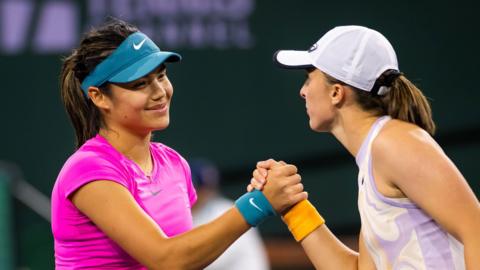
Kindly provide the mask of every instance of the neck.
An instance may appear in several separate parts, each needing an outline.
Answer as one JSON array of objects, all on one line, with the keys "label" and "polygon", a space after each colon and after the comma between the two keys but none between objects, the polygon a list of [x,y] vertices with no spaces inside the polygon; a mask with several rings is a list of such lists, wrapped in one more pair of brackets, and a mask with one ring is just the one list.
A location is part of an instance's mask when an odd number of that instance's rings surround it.
[{"label": "neck", "polygon": [[378,119],[378,116],[373,115],[370,113],[357,108],[350,108],[346,110],[341,112],[335,122],[331,130],[331,132],[342,145],[355,157],[374,122]]},{"label": "neck", "polygon": [[135,162],[144,172],[148,174],[151,169],[151,162],[150,148],[151,132],[143,135],[131,133],[120,128],[100,128],[99,134],[103,137],[118,151],[128,158]]}]

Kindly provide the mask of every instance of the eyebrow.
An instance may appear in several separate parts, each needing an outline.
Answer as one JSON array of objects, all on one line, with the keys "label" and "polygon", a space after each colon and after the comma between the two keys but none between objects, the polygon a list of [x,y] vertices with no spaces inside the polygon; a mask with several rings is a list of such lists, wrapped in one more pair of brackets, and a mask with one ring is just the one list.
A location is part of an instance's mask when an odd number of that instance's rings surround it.
[{"label": "eyebrow", "polygon": [[166,70],[166,66],[162,64],[161,66],[160,64],[160,66],[156,68],[154,72],[156,73],[160,73]]}]

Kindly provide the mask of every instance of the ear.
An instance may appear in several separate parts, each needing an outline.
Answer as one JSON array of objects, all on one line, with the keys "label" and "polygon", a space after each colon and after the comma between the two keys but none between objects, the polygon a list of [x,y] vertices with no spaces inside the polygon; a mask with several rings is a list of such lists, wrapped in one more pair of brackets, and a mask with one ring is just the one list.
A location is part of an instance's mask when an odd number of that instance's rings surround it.
[{"label": "ear", "polygon": [[87,94],[88,96],[96,106],[100,109],[109,110],[111,106],[111,103],[109,98],[97,87],[92,86],[88,88],[88,92]]},{"label": "ear", "polygon": [[332,105],[337,106],[343,103],[346,93],[346,89],[344,85],[337,83],[336,83],[332,85],[330,93],[330,97],[331,99]]}]

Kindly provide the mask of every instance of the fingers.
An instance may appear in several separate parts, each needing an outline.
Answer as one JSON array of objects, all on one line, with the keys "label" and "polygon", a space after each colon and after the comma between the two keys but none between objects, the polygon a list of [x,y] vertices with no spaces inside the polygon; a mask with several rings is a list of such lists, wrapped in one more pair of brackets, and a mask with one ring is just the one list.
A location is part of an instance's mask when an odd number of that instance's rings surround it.
[{"label": "fingers", "polygon": [[[262,185],[264,194],[278,213],[282,213],[300,201],[307,199],[308,195],[304,190],[304,186],[301,182],[301,176],[297,173],[298,171],[297,167],[283,162],[283,164],[268,171],[267,182],[269,182]],[[253,188],[260,188],[258,181],[253,178],[250,184]],[[260,172],[254,172],[255,176]],[[278,164],[282,164],[280,161]]]},{"label": "fingers", "polygon": [[273,159],[269,159],[265,161],[261,161],[257,162],[257,168],[270,169],[274,168],[279,166],[286,165],[286,163],[282,161],[277,162],[277,161]]},{"label": "fingers", "polygon": [[300,201],[308,198],[308,194],[304,191],[304,187],[301,181],[301,177],[298,173],[298,168],[295,166],[282,161],[276,161],[273,159],[269,159],[264,161],[259,161],[255,170],[253,171],[250,183],[247,187],[247,191],[250,192],[255,189],[262,190],[277,212],[280,212],[291,207]]},{"label": "fingers", "polygon": [[308,199],[308,192],[304,191],[300,193],[298,193],[296,194],[291,197],[291,205],[294,205],[301,201]]},{"label": "fingers", "polygon": [[294,175],[287,177],[288,183],[290,185],[297,185],[295,184],[301,183],[301,176],[298,174],[294,174]]},{"label": "fingers", "polygon": [[263,167],[263,165],[272,167],[270,169],[286,167],[276,173],[279,175],[285,175],[287,176],[292,175],[288,181],[291,184],[297,184],[302,180],[298,174],[294,174],[297,172],[297,168],[293,165],[289,165],[283,161],[276,162],[273,158],[266,161],[261,161],[257,163],[257,169],[255,169],[252,175],[253,177],[250,183],[247,187],[247,192],[251,192],[255,189],[259,190],[263,190],[263,189],[267,182],[268,170]]},{"label": "fingers", "polygon": [[273,168],[277,168],[281,166],[288,164],[283,161],[278,162],[273,159],[269,159],[265,161],[261,161],[257,163],[257,167],[252,174],[253,178],[252,177],[251,182],[247,187],[247,191],[250,192],[254,189],[263,190],[263,186],[267,183],[268,170]]},{"label": "fingers", "polygon": [[251,186],[255,189],[259,190],[263,190],[263,188],[266,182],[262,182],[254,178],[252,178],[251,181],[250,186]]},{"label": "fingers", "polygon": [[263,186],[267,183],[267,181],[263,174],[258,170],[255,170],[253,174],[253,179],[252,177],[250,185],[252,185],[252,187],[258,190],[263,190]]},{"label": "fingers", "polygon": [[298,170],[296,166],[289,164],[285,164],[287,165],[284,165],[271,169],[268,176],[267,175],[267,179],[272,178],[272,177],[275,178],[286,176],[291,176],[297,174]]},{"label": "fingers", "polygon": [[283,161],[276,162],[275,160],[271,159],[270,159],[266,161],[261,161],[257,163],[257,167],[254,171],[253,174],[253,178],[254,178],[260,182],[260,183],[265,184],[267,179],[268,173],[268,171],[273,169],[280,168],[287,166],[287,168],[282,169],[282,174],[286,175],[290,175],[296,173],[297,169],[294,165],[290,165]]},{"label": "fingers", "polygon": [[[258,180],[257,181],[262,183],[262,184],[266,182],[267,172],[267,170],[263,169],[256,169],[255,171],[254,169],[253,175],[252,175],[254,179]],[[264,170],[264,172],[260,171],[263,170]]]},{"label": "fingers", "polygon": [[284,171],[286,173],[284,174],[291,175],[296,174],[298,171],[297,167],[295,165],[287,164],[283,166],[278,168],[279,169]]},{"label": "fingers", "polygon": [[264,168],[258,167],[257,167],[256,171],[258,171],[259,175],[263,177],[264,179],[266,178],[268,174],[268,170]]},{"label": "fingers", "polygon": [[301,183],[299,183],[294,185],[291,187],[291,191],[294,195],[295,194],[303,192],[304,188],[303,184]]},{"label": "fingers", "polygon": [[298,174],[294,174],[294,175],[286,177],[282,180],[284,185],[282,191],[285,196],[284,202],[283,200],[284,206],[281,208],[283,212],[299,202],[308,198],[308,193],[304,191],[304,186],[301,182],[301,176]]}]

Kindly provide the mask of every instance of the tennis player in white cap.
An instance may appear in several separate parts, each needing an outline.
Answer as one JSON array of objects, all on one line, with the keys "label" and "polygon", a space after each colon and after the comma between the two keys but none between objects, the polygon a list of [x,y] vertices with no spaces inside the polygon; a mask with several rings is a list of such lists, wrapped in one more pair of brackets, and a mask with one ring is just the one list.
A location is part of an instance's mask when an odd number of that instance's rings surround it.
[{"label": "tennis player in white cap", "polygon": [[[361,218],[361,229],[358,253],[346,247],[329,231],[323,219],[308,201],[303,201],[290,210],[283,218],[294,236],[301,244],[317,269],[480,269],[480,203],[460,172],[432,137],[435,129],[429,104],[421,91],[400,72],[395,52],[388,40],[378,32],[362,26],[341,26],[330,30],[307,51],[282,50],[275,54],[274,61],[283,68],[307,70],[308,76],[299,94],[305,100],[310,128],[319,132],[330,132],[354,156],[359,169],[358,180],[358,206]],[[249,189],[261,189],[265,182],[266,169],[279,164],[273,160],[259,162]]]}]

